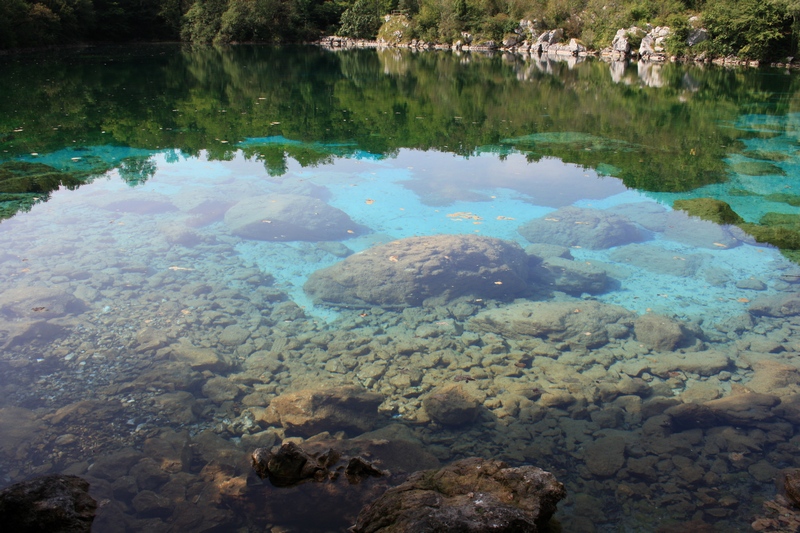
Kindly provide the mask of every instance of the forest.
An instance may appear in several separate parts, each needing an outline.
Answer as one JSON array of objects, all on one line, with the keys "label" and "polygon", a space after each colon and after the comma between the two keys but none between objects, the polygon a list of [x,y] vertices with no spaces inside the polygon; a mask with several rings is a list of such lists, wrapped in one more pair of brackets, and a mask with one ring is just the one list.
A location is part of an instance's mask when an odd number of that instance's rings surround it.
[{"label": "forest", "polygon": [[[388,13],[403,13],[409,21],[403,38],[451,44],[465,32],[479,40],[499,42],[513,31],[522,19],[533,21],[539,30],[563,28],[567,38],[576,38],[591,49],[598,50],[610,44],[617,29],[638,25],[669,26],[673,32],[666,49],[673,55],[702,54],[713,57],[736,56],[744,59],[781,60],[796,54],[800,27],[800,0],[3,0],[0,4],[0,50],[88,43],[170,41],[222,44],[249,42],[273,43],[308,42],[327,34],[369,39],[377,36]],[[685,43],[690,30],[700,27],[707,29],[708,40],[689,50]]]}]

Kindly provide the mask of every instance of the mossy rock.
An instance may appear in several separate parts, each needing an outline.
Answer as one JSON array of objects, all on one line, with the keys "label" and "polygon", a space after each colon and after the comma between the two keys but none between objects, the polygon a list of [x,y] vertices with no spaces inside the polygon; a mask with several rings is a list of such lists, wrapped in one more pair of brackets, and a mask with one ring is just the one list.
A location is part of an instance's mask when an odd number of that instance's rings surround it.
[{"label": "mossy rock", "polygon": [[729,196],[745,197],[754,196],[759,196],[758,193],[753,192],[745,189],[733,188],[728,191]]},{"label": "mossy rock", "polygon": [[686,211],[689,215],[720,224],[739,224],[744,221],[740,216],[733,211],[729,204],[723,201],[710,198],[698,198],[694,199],[676,200],[673,206],[676,209]]},{"label": "mossy rock", "polygon": [[78,187],[83,182],[69,174],[44,164],[18,161],[10,161],[0,165],[0,193],[34,193],[45,194],[57,190],[60,186],[71,187]]},{"label": "mossy rock", "polygon": [[755,238],[758,242],[771,244],[783,250],[800,250],[800,231],[780,226],[770,226],[754,224],[740,224],[740,228]]},{"label": "mossy rock", "polygon": [[782,152],[759,150],[750,150],[743,152],[743,155],[752,159],[756,159],[764,161],[780,162],[784,162],[791,159],[790,155]]},{"label": "mossy rock", "polygon": [[731,164],[731,169],[736,173],[751,176],[780,175],[782,176],[787,174],[782,169],[771,163],[763,161],[744,161]]},{"label": "mossy rock", "polygon": [[775,202],[785,203],[792,206],[800,207],[800,195],[796,195],[784,193],[774,193],[764,197],[765,200]]},{"label": "mossy rock", "polygon": [[800,215],[783,213],[769,212],[761,216],[760,223],[762,225],[774,227],[778,226],[790,229],[795,229],[800,230]]}]

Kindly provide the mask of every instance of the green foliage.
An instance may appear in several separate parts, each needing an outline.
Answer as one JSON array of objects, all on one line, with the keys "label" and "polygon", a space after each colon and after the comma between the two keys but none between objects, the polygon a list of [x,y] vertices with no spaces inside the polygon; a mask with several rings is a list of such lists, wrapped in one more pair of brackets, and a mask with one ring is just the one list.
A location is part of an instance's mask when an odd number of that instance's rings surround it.
[{"label": "green foliage", "polygon": [[341,23],[338,34],[344,36],[354,38],[370,39],[375,38],[381,25],[384,12],[381,0],[357,0],[342,14]]},{"label": "green foliage", "polygon": [[775,56],[780,45],[786,46],[786,38],[787,13],[778,8],[776,4],[759,0],[737,0],[733,2],[726,0],[707,0],[703,16],[704,23],[711,34],[710,53],[722,56],[733,55],[745,58],[760,59]]}]

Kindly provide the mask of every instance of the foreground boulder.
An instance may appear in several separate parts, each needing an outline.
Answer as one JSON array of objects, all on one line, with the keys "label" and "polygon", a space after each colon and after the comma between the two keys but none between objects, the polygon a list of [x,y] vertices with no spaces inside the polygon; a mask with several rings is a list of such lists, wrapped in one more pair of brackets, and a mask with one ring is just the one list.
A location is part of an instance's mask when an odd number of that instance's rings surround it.
[{"label": "foreground boulder", "polygon": [[248,484],[248,501],[264,503],[248,508],[248,517],[256,521],[286,524],[291,531],[344,531],[355,522],[359,510],[375,500],[389,488],[406,480],[410,473],[440,467],[438,460],[428,452],[410,429],[402,424],[393,424],[351,440],[320,436],[297,445],[289,441],[278,447],[256,449],[250,457],[255,473],[270,481],[261,485]]},{"label": "foreground boulder", "polygon": [[523,237],[533,243],[542,243],[553,244],[570,247],[575,246],[593,249],[605,249],[644,240],[644,236],[630,220],[623,216],[600,210],[574,207],[570,206],[559,209],[541,218],[535,219],[521,226],[518,230]]},{"label": "foreground boulder", "polygon": [[519,245],[499,239],[470,235],[437,235],[402,239],[378,246],[351,256],[336,265],[314,272],[303,289],[318,303],[341,306],[363,307],[377,305],[385,307],[399,307],[418,306],[428,303],[441,304],[463,296],[472,296],[478,298],[511,299],[527,289],[528,257]]},{"label": "foreground boulder", "polygon": [[500,461],[469,458],[456,462],[441,469],[417,472],[404,483],[388,490],[373,503],[363,509],[351,531],[355,533],[383,533],[421,531],[454,532],[537,532],[546,524],[555,512],[557,503],[567,495],[564,486],[550,473],[532,466],[512,468]]},{"label": "foreground boulder", "polygon": [[245,199],[236,204],[226,212],[224,219],[231,232],[243,238],[270,241],[325,241],[346,239],[365,232],[365,228],[352,221],[346,213],[325,203],[317,198],[293,194],[275,194]]},{"label": "foreground boulder", "polygon": [[13,485],[0,492],[0,520],[4,531],[19,533],[48,532],[73,533],[88,533],[91,529],[97,505],[95,500],[88,495],[89,483],[76,476],[52,475],[33,479]]}]

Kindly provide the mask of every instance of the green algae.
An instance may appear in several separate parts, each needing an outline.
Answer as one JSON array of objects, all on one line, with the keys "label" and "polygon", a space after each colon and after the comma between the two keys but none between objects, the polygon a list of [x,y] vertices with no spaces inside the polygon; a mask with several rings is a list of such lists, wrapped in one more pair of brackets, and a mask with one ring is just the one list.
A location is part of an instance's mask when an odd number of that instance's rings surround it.
[{"label": "green algae", "polygon": [[673,207],[676,209],[686,211],[689,215],[720,224],[740,224],[745,220],[734,212],[730,205],[723,201],[710,198],[696,198],[694,199],[675,200]]},{"label": "green algae", "polygon": [[760,150],[749,150],[742,153],[742,155],[752,159],[756,159],[764,161],[779,162],[784,162],[790,160],[792,156],[783,152]]},{"label": "green algae", "polygon": [[785,171],[773,164],[763,161],[742,161],[731,164],[731,170],[736,173],[751,176],[781,175],[782,176],[786,175]]},{"label": "green algae", "polygon": [[785,193],[775,193],[764,196],[763,198],[768,201],[775,202],[784,203],[796,207],[800,207],[800,195],[789,194]]}]

